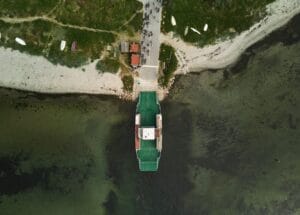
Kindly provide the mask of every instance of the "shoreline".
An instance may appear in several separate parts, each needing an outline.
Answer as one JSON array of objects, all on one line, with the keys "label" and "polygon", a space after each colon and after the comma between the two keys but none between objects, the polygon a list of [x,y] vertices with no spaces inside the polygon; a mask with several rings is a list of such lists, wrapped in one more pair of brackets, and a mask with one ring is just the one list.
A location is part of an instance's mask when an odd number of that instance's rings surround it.
[{"label": "shoreline", "polygon": [[184,42],[180,39],[175,37],[170,33],[166,35],[161,34],[161,41],[170,44],[176,49],[176,53],[179,63],[178,68],[175,73],[177,75],[182,74],[186,74],[190,72],[199,72],[211,69],[222,69],[237,62],[239,58],[246,49],[263,39],[271,33],[287,24],[295,16],[300,13],[300,2],[297,0],[278,0],[266,6],[268,15],[260,21],[252,26],[250,29],[243,32],[233,38],[228,39],[224,41],[219,41],[215,44],[206,46],[200,48]]},{"label": "shoreline", "polygon": [[96,69],[96,65],[97,61],[77,68],[71,68],[64,66],[51,64],[48,60],[41,56],[32,56],[9,48],[7,49],[0,47],[1,70],[0,71],[0,86],[6,88],[11,88],[19,90],[29,91],[41,93],[56,94],[80,93],[85,94],[97,94],[114,95],[119,96],[123,95],[123,89],[122,91],[123,84],[120,77],[116,74],[106,73],[99,73]]},{"label": "shoreline", "polygon": [[93,97],[100,98],[104,100],[109,99],[115,99],[119,101],[120,101],[120,96],[117,95],[107,94],[79,93],[69,93],[61,92],[57,93],[41,92],[36,91],[19,89],[15,88],[5,87],[0,86],[0,92],[7,92],[7,94],[12,93],[14,93],[27,94],[23,97],[33,97],[38,99],[39,100],[43,100],[48,98],[65,97],[72,97],[76,96],[83,97]]},{"label": "shoreline", "polygon": [[[122,80],[119,74],[101,73],[97,71],[95,66],[97,61],[90,63],[78,68],[70,68],[59,65],[55,65],[51,63],[43,57],[39,56],[33,56],[8,48],[0,47],[0,57],[1,61],[0,72],[0,87],[5,88],[45,94],[77,94],[112,95],[121,98],[134,100],[137,93],[135,90],[130,94],[124,93]],[[179,66],[174,75],[179,75],[204,71],[209,70],[223,69],[236,63],[243,55],[246,50],[266,37],[276,30],[285,25],[294,17],[300,13],[300,2],[296,0],[278,0],[267,6],[268,15],[259,22],[253,25],[249,30],[245,31],[233,38],[228,40],[219,42],[214,45],[205,46],[201,48],[185,43],[181,39],[172,37],[172,34],[165,35],[161,33],[160,42],[172,45],[176,50]],[[170,85],[169,89],[159,89],[158,93],[161,100],[166,97],[174,82],[175,76]]]}]

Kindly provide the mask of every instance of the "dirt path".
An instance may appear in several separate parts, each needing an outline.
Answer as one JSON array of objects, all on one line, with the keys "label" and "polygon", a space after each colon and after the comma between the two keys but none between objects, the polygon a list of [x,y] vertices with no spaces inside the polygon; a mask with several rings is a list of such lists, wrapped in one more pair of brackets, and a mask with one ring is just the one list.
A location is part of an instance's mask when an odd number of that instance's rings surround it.
[{"label": "dirt path", "polygon": [[139,10],[136,12],[126,21],[118,28],[119,30],[123,27],[129,24],[136,16],[138,14],[143,12],[143,9]]},{"label": "dirt path", "polygon": [[71,24],[67,24],[60,22],[53,18],[46,16],[34,16],[32,17],[13,18],[7,17],[0,17],[0,20],[4,22],[14,24],[28,22],[33,22],[39,20],[41,20],[53,23],[62,27],[72,28],[75,29],[88,31],[92,32],[105,33],[110,33],[115,35],[119,35],[120,34],[116,31],[113,31],[100,29],[92,28],[84,26],[73,25]]}]

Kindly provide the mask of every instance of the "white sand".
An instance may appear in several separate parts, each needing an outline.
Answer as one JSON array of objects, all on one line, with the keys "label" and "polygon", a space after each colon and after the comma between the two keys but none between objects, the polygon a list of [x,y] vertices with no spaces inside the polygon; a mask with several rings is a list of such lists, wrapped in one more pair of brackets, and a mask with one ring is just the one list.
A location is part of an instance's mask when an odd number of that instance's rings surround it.
[{"label": "white sand", "polygon": [[[12,88],[47,93],[78,93],[101,94],[123,95],[122,89],[123,85],[119,75],[109,73],[99,74],[95,68],[96,62],[87,65],[76,69],[58,65],[54,65],[44,58],[42,57],[32,56],[9,49],[5,49],[1,47],[0,50],[0,86]],[[85,72],[81,71],[84,67]]]},{"label": "white sand", "polygon": [[248,30],[243,32],[231,40],[221,41],[217,42],[217,44],[200,48],[191,45],[184,42],[178,38],[173,38],[171,33],[167,35],[161,34],[161,42],[165,42],[170,44],[177,49],[176,54],[179,61],[179,67],[175,74],[185,74],[189,72],[198,72],[209,69],[218,69],[223,68],[237,61],[240,56],[246,49],[278,28],[284,25],[293,17],[300,12],[300,0],[277,0],[277,1],[267,6],[267,11],[269,15],[258,23],[253,26]]}]

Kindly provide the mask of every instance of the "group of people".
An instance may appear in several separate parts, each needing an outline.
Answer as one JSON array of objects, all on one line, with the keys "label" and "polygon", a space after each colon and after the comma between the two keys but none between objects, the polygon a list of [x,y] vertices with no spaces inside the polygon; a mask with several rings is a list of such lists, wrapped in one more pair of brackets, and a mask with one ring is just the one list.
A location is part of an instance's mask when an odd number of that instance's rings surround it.
[{"label": "group of people", "polygon": [[161,8],[162,4],[162,0],[155,0],[151,2],[147,2],[145,5],[145,10],[143,20],[143,25],[141,47],[141,64],[145,64],[147,60],[146,60],[149,55],[150,51],[150,47],[152,46],[152,40],[153,32],[151,29],[150,20],[153,24],[153,21],[157,22],[158,25],[160,21],[160,19],[159,15]]}]

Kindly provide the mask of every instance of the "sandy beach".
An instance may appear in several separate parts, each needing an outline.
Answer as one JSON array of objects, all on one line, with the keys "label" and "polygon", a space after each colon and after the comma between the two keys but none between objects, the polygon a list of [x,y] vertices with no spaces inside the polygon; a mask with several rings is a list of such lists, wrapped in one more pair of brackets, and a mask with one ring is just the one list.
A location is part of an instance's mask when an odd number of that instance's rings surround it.
[{"label": "sandy beach", "polygon": [[181,39],[173,37],[172,33],[167,35],[161,34],[161,41],[169,44],[176,48],[176,55],[179,62],[179,66],[175,74],[185,74],[189,72],[200,72],[209,69],[220,69],[228,66],[236,62],[240,56],[246,49],[266,36],[275,30],[283,26],[292,18],[297,14],[300,13],[300,0],[278,0],[266,6],[268,15],[262,20],[254,25],[248,30],[243,32],[235,37],[224,41],[220,41],[213,45],[207,46],[200,48],[184,42]]},{"label": "sandy beach", "polygon": [[1,46],[0,51],[0,57],[1,61],[0,68],[0,86],[10,88],[46,93],[78,93],[99,94],[118,95],[122,95],[123,91],[122,89],[123,85],[121,79],[117,74],[105,73],[99,73],[96,69],[96,65],[97,61],[78,68],[70,68],[59,65],[54,65],[43,57],[33,56],[9,49],[5,49]]},{"label": "sandy beach", "polygon": [[[79,68],[70,68],[59,65],[53,65],[43,57],[33,56],[13,50],[0,47],[0,86],[10,88],[46,93],[76,93],[103,94],[123,96],[123,84],[118,74],[100,73],[95,68],[96,62],[88,64]],[[268,15],[262,20],[254,25],[248,30],[243,32],[234,38],[223,41],[218,41],[216,44],[200,48],[184,42],[179,38],[172,37],[172,34],[165,35],[161,33],[160,42],[172,45],[176,50],[176,55],[180,64],[175,74],[185,74],[189,72],[198,72],[209,69],[220,69],[228,66],[236,62],[242,53],[249,47],[269,34],[273,31],[284,25],[293,17],[300,12],[300,0],[278,0],[267,6],[267,11]],[[161,99],[167,94],[167,90],[159,89],[159,93]],[[137,91],[132,93],[137,96]]]}]

